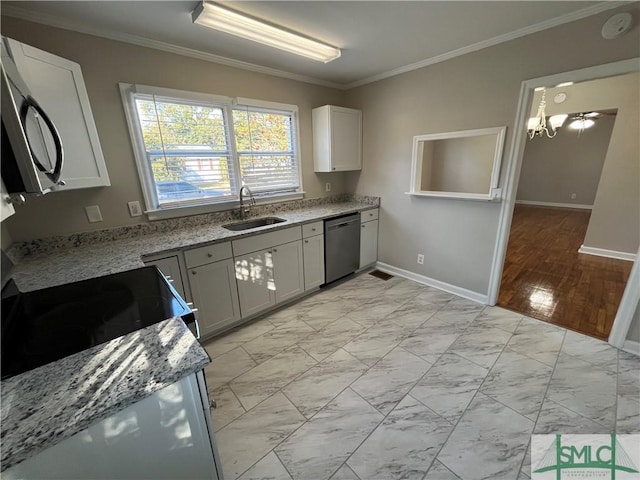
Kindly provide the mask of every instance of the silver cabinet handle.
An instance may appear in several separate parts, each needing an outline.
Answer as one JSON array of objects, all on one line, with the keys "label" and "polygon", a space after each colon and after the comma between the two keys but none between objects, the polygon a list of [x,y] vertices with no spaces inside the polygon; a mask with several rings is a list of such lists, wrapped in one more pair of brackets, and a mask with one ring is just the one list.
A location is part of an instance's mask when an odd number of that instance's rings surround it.
[{"label": "silver cabinet handle", "polygon": [[170,283],[174,283],[174,280],[170,278],[167,278],[167,281]]},{"label": "silver cabinet handle", "polygon": [[194,270],[191,271],[192,275],[196,275],[197,272]]},{"label": "silver cabinet handle", "polygon": [[311,230],[315,232],[316,230],[316,228],[311,228],[313,229]]},{"label": "silver cabinet handle", "polygon": [[194,306],[193,302],[186,302],[187,306],[191,308]]},{"label": "silver cabinet handle", "polygon": [[207,257],[210,258],[214,255],[211,253],[207,253]]},{"label": "silver cabinet handle", "polygon": [[310,242],[307,240],[305,240],[305,243],[307,244]]},{"label": "silver cabinet handle", "polygon": [[199,311],[199,309],[197,308],[192,308],[191,311],[193,313],[195,313]]},{"label": "silver cabinet handle", "polygon": [[365,225],[363,224],[362,223],[361,228],[365,228]]},{"label": "silver cabinet handle", "polygon": [[274,253],[278,251],[277,250],[275,247],[273,250]]}]

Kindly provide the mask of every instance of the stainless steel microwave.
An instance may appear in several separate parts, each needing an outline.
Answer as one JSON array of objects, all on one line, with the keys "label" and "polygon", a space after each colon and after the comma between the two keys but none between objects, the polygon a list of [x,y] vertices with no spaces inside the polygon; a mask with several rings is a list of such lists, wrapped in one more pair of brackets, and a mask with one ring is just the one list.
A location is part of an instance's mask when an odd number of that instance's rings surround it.
[{"label": "stainless steel microwave", "polygon": [[3,181],[9,194],[15,201],[27,194],[41,195],[51,191],[54,186],[63,185],[62,172],[64,154],[62,142],[56,126],[31,94],[27,82],[18,70],[11,54],[11,44],[9,39],[2,37],[0,57],[1,65],[0,79],[1,97],[1,172]]}]

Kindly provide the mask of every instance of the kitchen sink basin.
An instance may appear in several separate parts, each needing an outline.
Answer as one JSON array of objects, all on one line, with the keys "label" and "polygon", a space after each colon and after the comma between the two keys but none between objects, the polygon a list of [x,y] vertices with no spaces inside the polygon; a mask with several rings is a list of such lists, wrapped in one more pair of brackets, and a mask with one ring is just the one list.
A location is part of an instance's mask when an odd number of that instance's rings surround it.
[{"label": "kitchen sink basin", "polygon": [[284,222],[287,220],[281,218],[275,217],[266,217],[225,225],[223,225],[223,228],[233,231],[242,231],[265,226],[272,225]]}]

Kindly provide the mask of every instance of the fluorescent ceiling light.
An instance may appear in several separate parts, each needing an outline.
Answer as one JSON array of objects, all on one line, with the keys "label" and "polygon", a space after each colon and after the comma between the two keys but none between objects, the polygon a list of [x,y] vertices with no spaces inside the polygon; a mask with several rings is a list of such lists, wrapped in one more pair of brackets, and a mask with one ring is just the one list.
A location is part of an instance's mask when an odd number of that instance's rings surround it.
[{"label": "fluorescent ceiling light", "polygon": [[568,82],[563,82],[556,85],[556,87],[561,87],[570,86],[574,84],[575,83],[570,81]]},{"label": "fluorescent ceiling light", "polygon": [[291,32],[226,8],[212,2],[202,1],[192,13],[193,22],[211,28],[292,53],[326,63],[341,57],[341,50],[336,48]]}]

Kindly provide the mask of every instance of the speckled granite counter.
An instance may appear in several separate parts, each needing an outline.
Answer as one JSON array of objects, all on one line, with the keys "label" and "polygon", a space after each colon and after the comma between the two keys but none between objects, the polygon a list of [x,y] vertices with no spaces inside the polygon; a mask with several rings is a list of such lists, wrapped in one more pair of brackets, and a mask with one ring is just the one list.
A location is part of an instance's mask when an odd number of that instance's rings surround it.
[{"label": "speckled granite counter", "polygon": [[2,444],[0,470],[10,467],[103,419],[203,368],[209,361],[209,357],[181,319],[172,318],[9,379],[2,382],[1,433]]},{"label": "speckled granite counter", "polygon": [[79,247],[65,248],[26,256],[21,259],[14,270],[13,277],[21,291],[25,292],[120,272],[143,266],[141,256],[233,240],[239,238],[276,230],[353,212],[376,208],[376,205],[357,202],[332,203],[290,211],[278,211],[276,215],[287,222],[253,229],[243,232],[236,232],[225,229],[221,226],[229,222],[211,224],[187,226],[169,231],[98,243]]}]

